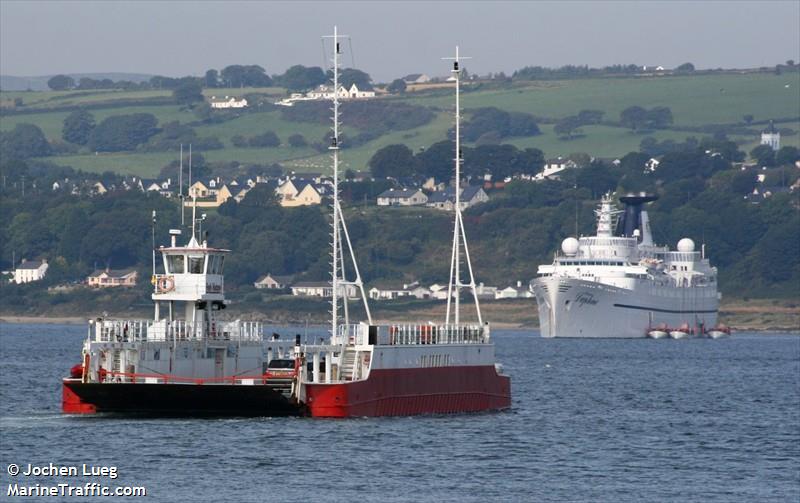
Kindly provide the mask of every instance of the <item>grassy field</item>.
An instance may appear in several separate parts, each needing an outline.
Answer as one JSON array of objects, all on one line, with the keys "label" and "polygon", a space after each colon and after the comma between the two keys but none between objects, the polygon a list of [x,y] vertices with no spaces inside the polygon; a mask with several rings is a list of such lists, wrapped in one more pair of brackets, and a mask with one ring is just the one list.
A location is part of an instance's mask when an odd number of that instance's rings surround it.
[{"label": "grassy field", "polygon": [[[800,116],[800,73],[782,75],[758,74],[616,79],[595,79],[521,83],[510,89],[464,92],[461,105],[466,109],[490,106],[552,118],[566,117],[585,109],[603,110],[607,120],[617,120],[621,110],[631,105],[671,107],[676,127],[741,122],[743,115],[751,114],[758,120]],[[290,169],[324,171],[330,167],[329,157],[310,148],[241,149],[232,147],[231,138],[236,135],[251,136],[273,130],[285,144],[291,134],[300,133],[311,143],[320,141],[328,130],[328,125],[290,122],[283,119],[279,111],[265,112],[246,112],[237,118],[223,123],[195,127],[199,136],[217,136],[227,146],[223,150],[203,152],[207,159],[251,163],[281,162]],[[364,170],[375,151],[389,144],[404,143],[416,151],[446,138],[446,132],[452,125],[453,96],[409,93],[398,100],[436,108],[440,111],[431,123],[412,130],[392,132],[361,146],[341,151],[343,169]],[[539,147],[548,158],[580,151],[603,157],[618,156],[637,149],[643,137],[626,129],[602,125],[583,127],[584,135],[571,140],[560,139],[547,124],[541,126],[542,134],[536,137],[512,138],[507,141],[519,147]],[[153,177],[164,164],[177,157],[175,153],[127,153],[95,155],[85,152],[78,155],[56,157],[51,160],[89,171],[110,170]],[[4,103],[20,96],[26,105],[39,109],[67,104],[112,102],[121,99],[140,99],[169,96],[171,91],[97,91],[90,94],[75,91],[55,92],[1,92],[0,98]],[[66,112],[46,112],[0,117],[0,132],[9,130],[19,123],[31,123],[40,127],[50,140],[59,140]],[[109,116],[142,112],[155,114],[160,123],[177,120],[185,123],[197,120],[192,113],[175,105],[92,109],[97,122]],[[269,88],[204,89],[205,96],[240,95],[254,93],[282,96],[285,89]],[[703,137],[700,133],[664,130],[651,134],[658,139],[682,141],[688,136]],[[758,137],[735,137],[747,151],[757,145]],[[800,146],[800,133],[782,137],[782,144]],[[342,118],[345,135],[354,135],[358,132],[348,128],[346,113]],[[782,125],[800,131],[800,123],[792,122]]]},{"label": "grassy field", "polygon": [[[125,174],[136,175],[147,178],[157,176],[162,167],[179,158],[178,152],[155,152],[149,153],[123,152],[121,153],[107,153],[58,156],[45,158],[49,161],[86,171],[99,173],[109,171]],[[230,148],[201,152],[207,161],[237,161],[244,163],[268,164],[289,159],[295,159],[313,156],[316,152],[310,148],[292,148],[283,146],[276,148]]]},{"label": "grassy field", "polygon": [[[172,91],[167,89],[134,91],[118,90],[108,89],[110,90],[32,91],[3,91],[0,96],[3,102],[12,102],[17,98],[21,98],[26,107],[38,109],[71,105],[81,105],[102,103],[123,100],[138,100],[156,98],[167,98],[172,96]],[[230,88],[204,89],[203,93],[206,97],[217,96],[241,96],[245,94],[256,93],[278,96],[283,96],[287,91],[283,88],[275,87],[259,88],[247,87],[245,88]]]},{"label": "grassy field", "polygon": [[[176,105],[164,105],[162,106],[136,106],[90,110],[98,123],[107,117],[114,115],[122,115],[138,113],[150,113],[156,116],[161,124],[172,121],[190,122],[196,119],[190,111],[184,110]],[[18,123],[34,124],[40,128],[50,140],[60,140],[63,126],[63,122],[70,112],[49,112],[42,113],[7,116],[0,117],[0,131],[12,130]]]},{"label": "grassy field", "polygon": [[[782,75],[759,74],[617,79],[591,79],[532,83],[528,86],[504,90],[480,91],[462,94],[462,105],[465,109],[491,106],[512,111],[526,112],[539,116],[558,118],[576,114],[583,109],[603,110],[609,120],[617,120],[621,111],[629,106],[638,105],[646,107],[666,106],[671,108],[676,125],[696,126],[712,123],[740,123],[744,114],[753,114],[756,120],[800,115],[800,72]],[[407,100],[412,103],[446,108],[452,106],[452,98],[448,96],[416,97],[411,94]]]}]

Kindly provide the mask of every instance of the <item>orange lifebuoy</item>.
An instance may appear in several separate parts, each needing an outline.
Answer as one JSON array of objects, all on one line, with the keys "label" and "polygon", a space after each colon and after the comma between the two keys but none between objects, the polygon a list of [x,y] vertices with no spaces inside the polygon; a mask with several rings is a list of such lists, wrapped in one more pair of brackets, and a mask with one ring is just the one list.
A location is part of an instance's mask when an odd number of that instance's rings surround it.
[{"label": "orange lifebuoy", "polygon": [[158,280],[157,286],[160,293],[171,292],[174,288],[174,280],[170,277],[163,277]]}]

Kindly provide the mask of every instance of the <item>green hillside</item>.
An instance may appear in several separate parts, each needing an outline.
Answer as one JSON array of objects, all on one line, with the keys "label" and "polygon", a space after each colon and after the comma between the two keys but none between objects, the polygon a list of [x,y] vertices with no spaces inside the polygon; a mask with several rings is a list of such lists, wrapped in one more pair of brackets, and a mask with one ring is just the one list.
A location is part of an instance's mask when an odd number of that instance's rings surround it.
[{"label": "green hillside", "polygon": [[[665,106],[671,109],[674,119],[672,127],[647,133],[659,140],[682,140],[689,136],[701,137],[708,134],[693,129],[716,124],[743,125],[743,116],[751,114],[756,122],[772,119],[792,119],[779,125],[795,132],[782,138],[783,145],[800,146],[800,91],[800,73],[788,73],[781,75],[761,73],[613,79],[605,78],[533,82],[517,82],[505,87],[469,84],[463,93],[462,105],[466,110],[490,106],[509,111],[527,112],[545,120],[540,126],[543,134],[532,137],[517,137],[504,140],[517,146],[540,148],[548,158],[580,151],[603,157],[619,156],[638,148],[643,136],[616,125],[621,110],[634,105],[646,107]],[[5,111],[0,116],[0,131],[9,131],[18,124],[29,123],[41,128],[49,140],[60,140],[64,118],[77,106],[87,106],[98,122],[112,115],[152,113],[161,124],[175,120],[192,126],[199,137],[215,136],[225,145],[225,149],[202,152],[207,160],[258,163],[279,162],[289,168],[325,170],[329,164],[327,153],[320,154],[311,147],[293,148],[286,146],[289,135],[301,133],[309,144],[320,142],[329,128],[325,123],[295,122],[286,120],[279,109],[267,108],[251,109],[227,115],[224,123],[203,122],[190,110],[169,103],[172,92],[165,90],[137,91],[92,91],[28,92],[1,92],[0,99]],[[394,101],[429,107],[436,111],[436,118],[425,125],[405,131],[391,131],[361,145],[347,149],[342,154],[343,167],[364,170],[373,153],[381,147],[401,142],[416,151],[444,138],[452,123],[453,97],[447,89],[387,98]],[[85,149],[79,153],[48,158],[55,162],[88,171],[111,171],[152,176],[177,155],[172,152],[95,154]],[[553,131],[552,122],[588,109],[604,111],[603,125],[583,126],[582,135],[570,140],[561,139]],[[237,135],[252,136],[274,130],[284,145],[276,148],[234,148],[230,139]],[[260,94],[265,102],[286,94],[282,88],[204,89],[205,96]],[[753,125],[747,135],[730,135],[746,151],[759,141],[755,132],[763,126]],[[352,137],[361,132],[348,127],[346,112],[342,117],[345,136]],[[15,99],[22,99],[23,106],[12,107]],[[161,99],[165,104],[148,104]]]}]

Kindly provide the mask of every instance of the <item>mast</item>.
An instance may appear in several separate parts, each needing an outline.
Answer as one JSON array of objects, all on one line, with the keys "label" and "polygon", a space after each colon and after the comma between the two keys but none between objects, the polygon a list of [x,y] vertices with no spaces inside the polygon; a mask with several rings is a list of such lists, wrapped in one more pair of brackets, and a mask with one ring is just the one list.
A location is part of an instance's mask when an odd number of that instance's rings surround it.
[{"label": "mast", "polygon": [[[463,161],[460,143],[460,79],[461,73],[460,60],[471,58],[460,56],[458,45],[454,57],[441,58],[447,60],[453,60],[453,67],[451,71],[455,80],[455,96],[456,100],[455,115],[455,182],[454,186],[455,196],[453,246],[451,256],[450,278],[448,286],[448,292],[446,316],[446,324],[450,323],[452,301],[454,300],[454,307],[453,311],[455,324],[460,324],[460,292],[463,287],[469,287],[472,291],[479,324],[483,324],[473,271],[471,264],[461,210],[460,202],[461,190],[460,186],[461,168]],[[461,277],[462,243],[464,248],[463,254],[469,274],[469,283],[462,283]]]},{"label": "mast", "polygon": [[183,189],[183,145],[181,142],[180,146],[179,177],[179,198],[181,209],[181,227],[185,226],[184,217],[184,197],[182,189]]},{"label": "mast", "polygon": [[[344,36],[338,34],[338,27],[334,25],[334,34],[322,38],[333,38],[333,44],[333,116],[332,137],[329,149],[332,153],[333,171],[333,182],[331,262],[332,266],[331,279],[332,289],[331,312],[331,336],[336,338],[339,321],[339,297],[345,287],[343,298],[344,324],[350,324],[349,316],[347,290],[347,286],[357,286],[361,296],[369,324],[373,324],[366,294],[340,204],[339,195],[339,150],[340,146],[339,137],[339,57],[341,53],[339,39]],[[346,277],[344,243],[347,245],[355,276],[354,281],[348,281]]]}]

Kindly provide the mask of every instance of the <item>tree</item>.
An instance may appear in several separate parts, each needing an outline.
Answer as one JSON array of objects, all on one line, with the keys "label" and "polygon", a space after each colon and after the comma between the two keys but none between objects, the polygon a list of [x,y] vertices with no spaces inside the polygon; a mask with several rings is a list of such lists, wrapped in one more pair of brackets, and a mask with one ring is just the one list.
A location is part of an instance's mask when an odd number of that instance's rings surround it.
[{"label": "tree", "polygon": [[8,160],[21,160],[33,157],[49,156],[52,152],[51,147],[41,129],[35,125],[22,123],[24,124],[17,124],[14,129],[8,132],[0,132],[0,157],[3,161]]},{"label": "tree", "polygon": [[695,71],[695,67],[691,62],[687,62],[680,65],[676,68],[676,71],[681,72],[693,72]]},{"label": "tree", "polygon": [[95,120],[92,114],[82,108],[73,112],[65,118],[62,130],[62,138],[68,142],[80,145],[86,145],[92,132],[95,127]]},{"label": "tree", "polygon": [[242,135],[235,135],[231,137],[231,143],[236,147],[247,147],[248,145],[248,139]]},{"label": "tree", "polygon": [[393,144],[379,149],[372,157],[368,163],[371,172],[374,178],[381,179],[391,177],[397,179],[411,176],[415,171],[415,160],[412,152],[407,146],[400,144]]},{"label": "tree", "polygon": [[406,82],[403,79],[399,78],[394,80],[387,86],[387,90],[391,93],[404,93],[407,88]]},{"label": "tree", "polygon": [[306,67],[302,65],[295,65],[287,69],[284,74],[276,77],[275,80],[277,84],[281,85],[291,91],[302,91],[310,89],[325,83],[327,81],[327,77],[324,72],[320,67]]},{"label": "tree", "polygon": [[203,122],[211,122],[213,117],[213,110],[208,102],[203,101],[195,104],[192,110],[193,115]]},{"label": "tree", "polygon": [[216,88],[219,84],[219,75],[216,69],[210,69],[205,73],[204,82],[204,86],[207,88]]},{"label": "tree", "polygon": [[248,191],[241,203],[244,206],[258,207],[260,208],[274,206],[278,206],[279,202],[274,183],[263,183],[255,185],[252,189]]},{"label": "tree", "polygon": [[620,122],[623,126],[631,129],[635,131],[639,129],[647,123],[647,112],[643,107],[637,106],[632,106],[623,110],[620,114]]},{"label": "tree", "polygon": [[305,138],[302,134],[295,133],[288,137],[288,142],[290,146],[296,148],[303,147],[307,146],[307,142]]},{"label": "tree", "polygon": [[280,140],[278,136],[272,131],[267,131],[265,133],[251,137],[248,141],[248,145],[251,147],[276,147],[280,146]]},{"label": "tree", "polygon": [[754,116],[751,114],[747,114],[743,116],[743,118],[744,122],[748,125],[750,125],[754,119]]},{"label": "tree", "polygon": [[193,103],[205,101],[202,92],[202,87],[199,81],[193,80],[184,83],[177,87],[173,91],[173,96],[178,104],[191,107]]},{"label": "tree", "polygon": [[750,153],[750,157],[755,160],[759,165],[765,167],[771,167],[775,165],[775,153],[773,149],[768,145],[760,145],[753,149]]},{"label": "tree", "polygon": [[755,187],[757,182],[756,174],[753,171],[748,170],[744,171],[739,171],[734,174],[731,180],[730,191],[737,195],[743,196],[751,193]]},{"label": "tree", "polygon": [[673,116],[669,107],[655,107],[647,112],[647,122],[649,127],[657,129],[665,128],[673,123]]},{"label": "tree", "polygon": [[602,120],[604,113],[603,111],[595,110],[581,110],[577,116],[582,124],[599,124]]},{"label": "tree", "polygon": [[779,149],[775,155],[775,162],[777,166],[791,165],[797,163],[795,162],[800,161],[800,151],[797,147],[789,146],[784,146]]},{"label": "tree", "polygon": [[570,116],[559,120],[554,126],[554,132],[562,137],[566,136],[570,140],[575,132],[580,132],[580,127],[582,124],[581,120],[576,116]]},{"label": "tree", "polygon": [[339,79],[339,83],[346,88],[350,87],[354,84],[361,90],[371,90],[372,88],[371,82],[372,80],[369,74],[360,70],[352,68],[346,68],[340,71]]},{"label": "tree", "polygon": [[53,77],[48,80],[47,84],[50,89],[57,91],[71,89],[75,86],[75,82],[73,78],[66,75],[61,75],[61,74]]},{"label": "tree", "polygon": [[246,86],[253,87],[267,87],[272,85],[272,79],[266,73],[263,67],[256,65],[230,65],[222,70],[220,74],[222,80],[225,85],[229,87],[242,87]]},{"label": "tree", "polygon": [[417,174],[424,178],[433,177],[436,182],[440,182],[449,183],[454,177],[454,163],[455,143],[450,140],[445,140],[433,144],[428,148],[415,156],[416,168]]},{"label": "tree", "polygon": [[147,142],[149,138],[157,133],[157,120],[154,115],[145,113],[112,116],[105,119],[96,126],[90,135],[88,144],[92,150],[110,152],[132,150],[141,144]]}]

